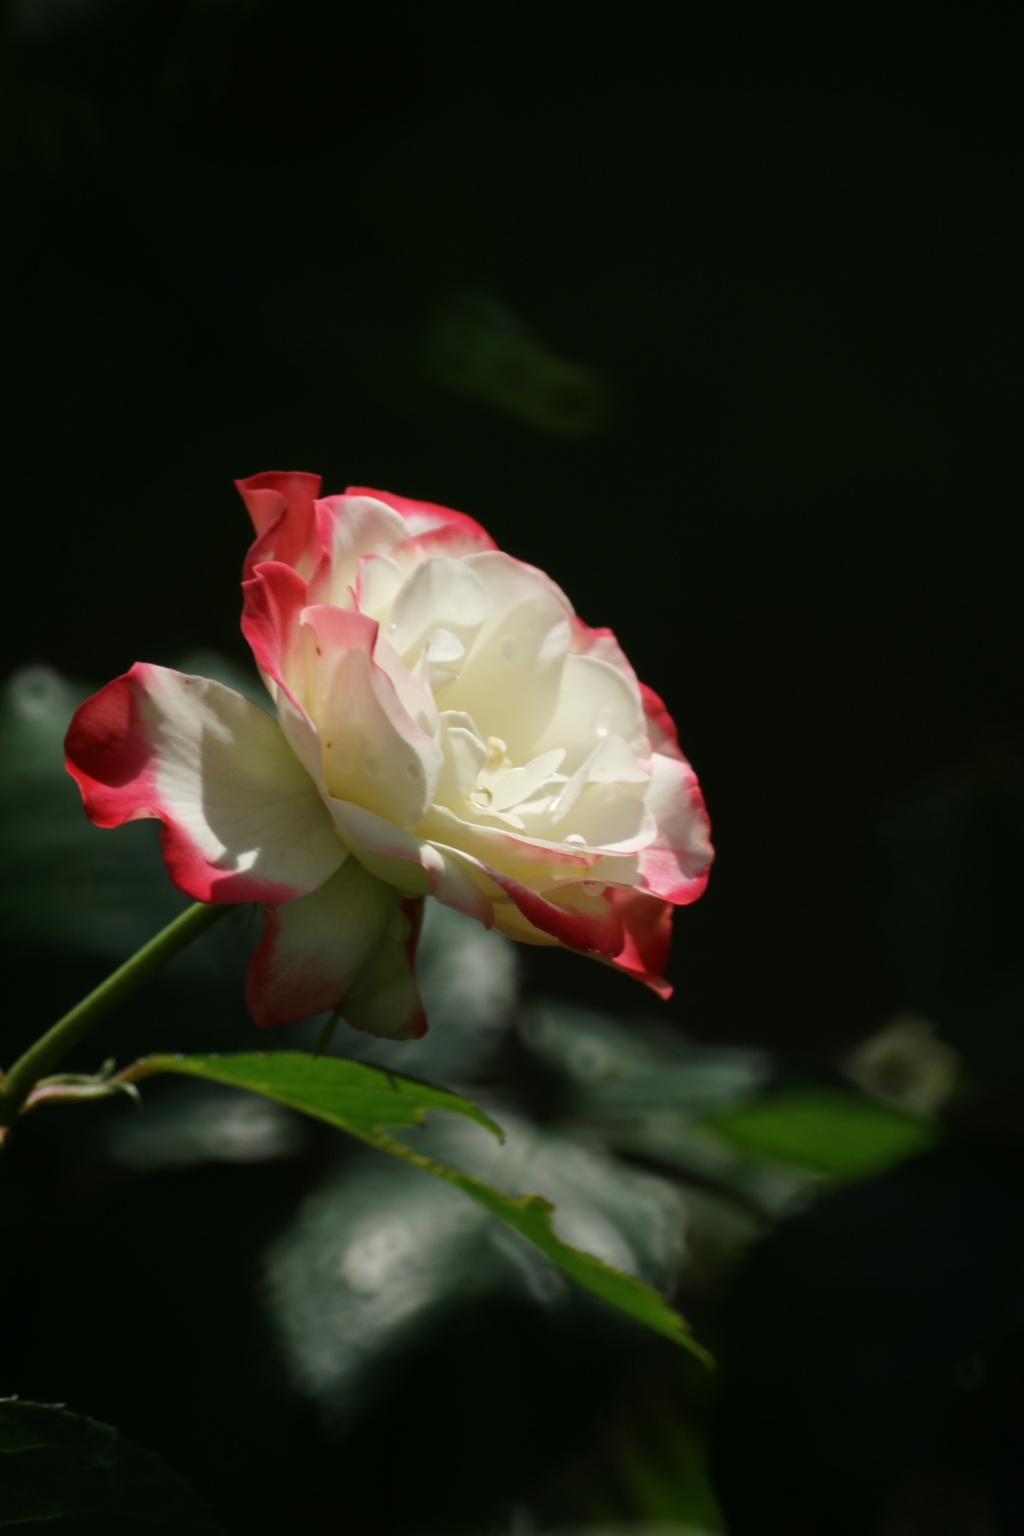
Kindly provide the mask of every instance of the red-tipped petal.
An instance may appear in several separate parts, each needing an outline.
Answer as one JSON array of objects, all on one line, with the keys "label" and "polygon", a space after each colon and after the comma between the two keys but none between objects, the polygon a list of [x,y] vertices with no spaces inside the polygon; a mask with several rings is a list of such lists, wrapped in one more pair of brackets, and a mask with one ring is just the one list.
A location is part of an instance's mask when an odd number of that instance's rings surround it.
[{"label": "red-tipped petal", "polygon": [[396,890],[370,874],[351,856],[323,886],[308,896],[266,910],[265,931],[249,965],[245,990],[247,1004],[258,1026],[277,1027],[336,1008],[355,1027],[390,1038],[414,1038],[424,1033],[426,1022],[413,971],[421,903],[404,901]]},{"label": "red-tipped petal", "polygon": [[75,714],[66,737],[67,767],[80,786],[87,814],[98,826],[111,827],[139,818],[159,818],[166,867],[177,885],[196,899],[211,902],[282,901],[317,888],[337,868],[345,853],[312,781],[297,760],[277,723],[256,705],[219,683],[140,663],[86,701]]}]

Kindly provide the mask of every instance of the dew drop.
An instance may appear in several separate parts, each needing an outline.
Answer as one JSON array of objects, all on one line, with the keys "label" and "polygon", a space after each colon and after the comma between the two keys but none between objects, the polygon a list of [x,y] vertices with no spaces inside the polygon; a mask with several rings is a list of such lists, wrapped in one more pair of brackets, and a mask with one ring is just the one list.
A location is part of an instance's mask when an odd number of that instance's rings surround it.
[{"label": "dew drop", "polygon": [[583,848],[588,846],[586,840],[581,834],[575,833],[570,833],[564,837],[563,842],[566,847]]},{"label": "dew drop", "polygon": [[520,648],[516,639],[512,637],[506,637],[501,643],[500,647],[501,653],[504,659],[509,662],[516,662],[519,658],[520,652]]},{"label": "dew drop", "polygon": [[364,760],[364,770],[367,776],[371,778],[379,778],[381,773],[381,765],[378,759],[370,756]]},{"label": "dew drop", "polygon": [[603,894],[606,888],[601,882],[588,880],[582,882],[582,888],[588,895],[597,896]]},{"label": "dew drop", "polygon": [[491,793],[485,786],[476,786],[469,794],[467,798],[477,808],[485,810],[490,807],[493,798]]},{"label": "dew drop", "polygon": [[406,763],[406,773],[409,778],[414,781],[419,781],[422,777],[422,771],[418,761],[411,760]]},{"label": "dew drop", "polygon": [[594,718],[594,729],[596,737],[603,738],[609,734],[613,721],[612,711],[606,708],[602,708],[597,711]]}]

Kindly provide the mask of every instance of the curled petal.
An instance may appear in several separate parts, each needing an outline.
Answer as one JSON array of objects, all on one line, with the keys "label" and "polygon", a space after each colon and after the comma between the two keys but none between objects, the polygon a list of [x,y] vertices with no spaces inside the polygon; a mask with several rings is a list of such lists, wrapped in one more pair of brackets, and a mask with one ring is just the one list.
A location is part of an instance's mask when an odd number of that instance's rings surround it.
[{"label": "curled petal", "polygon": [[98,825],[108,827],[148,816],[161,819],[164,860],[174,882],[195,899],[210,902],[283,901],[318,888],[346,856],[315,786],[295,756],[277,723],[255,704],[217,682],[139,663],[79,707],[66,737],[67,767],[80,786],[88,816]]},{"label": "curled petal", "polygon": [[247,576],[260,561],[280,560],[308,578],[320,554],[316,525],[315,502],[321,483],[320,476],[301,472],[284,473],[268,472],[235,482],[253,522],[258,537],[247,555],[245,570]]},{"label": "curled petal", "polygon": [[[671,996],[673,989],[663,976],[671,936],[672,904],[626,888],[608,887],[601,896],[582,897],[579,886],[566,887],[560,902],[546,901],[546,906],[557,910],[545,911],[535,903],[514,901],[495,905],[495,927],[517,941],[538,944],[562,944],[585,952],[646,984],[662,998]],[[590,938],[590,942],[570,942],[579,937]],[[595,909],[601,909],[601,916],[594,920]],[[603,948],[598,947],[602,938],[607,940]]]},{"label": "curled petal", "polygon": [[266,909],[264,934],[251,959],[246,979],[246,1002],[257,1024],[269,1028],[337,1008],[353,1026],[392,1038],[414,1038],[425,1033],[426,1020],[412,973],[421,903],[405,901],[397,890],[372,876],[350,856],[328,881],[313,893]]},{"label": "curled petal", "polygon": [[614,958],[615,967],[643,982],[664,999],[670,997],[674,989],[663,977],[671,940],[672,907],[670,903],[632,890],[610,888],[608,894],[622,921],[624,936],[623,946]]},{"label": "curled petal", "polygon": [[[625,937],[621,916],[606,892],[590,895],[580,882],[565,886],[558,899],[551,899],[551,893],[541,894],[491,866],[485,866],[485,872],[505,893],[527,922],[543,934],[569,948],[613,960],[622,949]],[[502,914],[505,908],[496,907],[496,926],[503,928]]]}]

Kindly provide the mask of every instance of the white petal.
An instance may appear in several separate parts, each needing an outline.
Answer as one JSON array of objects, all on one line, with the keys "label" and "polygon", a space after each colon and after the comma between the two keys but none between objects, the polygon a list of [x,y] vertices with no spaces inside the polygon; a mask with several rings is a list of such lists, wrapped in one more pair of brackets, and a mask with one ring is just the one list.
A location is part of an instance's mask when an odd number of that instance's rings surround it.
[{"label": "white petal", "polygon": [[490,603],[486,588],[467,562],[437,555],[417,566],[405,580],[394,601],[387,630],[388,637],[398,652],[409,660],[418,653],[428,636],[441,626],[464,638],[474,634],[487,615]]}]

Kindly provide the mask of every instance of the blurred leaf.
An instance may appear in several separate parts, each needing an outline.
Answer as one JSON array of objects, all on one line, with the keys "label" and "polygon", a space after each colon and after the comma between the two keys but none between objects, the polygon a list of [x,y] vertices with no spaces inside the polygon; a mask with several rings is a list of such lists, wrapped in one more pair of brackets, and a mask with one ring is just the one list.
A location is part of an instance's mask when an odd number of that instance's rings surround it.
[{"label": "blurred leaf", "polygon": [[240,1165],[267,1163],[294,1156],[308,1145],[310,1131],[309,1122],[266,1097],[244,1096],[215,1084],[197,1081],[189,1085],[167,1083],[168,1094],[147,1098],[145,1113],[114,1117],[105,1123],[102,1134],[104,1149],[113,1164],[139,1172],[205,1166],[217,1163]]},{"label": "blurred leaf", "polygon": [[[267,1256],[265,1294],[291,1380],[332,1426],[365,1409],[370,1398],[380,1395],[403,1357],[454,1324],[460,1335],[468,1316],[508,1306],[541,1314],[532,1326],[544,1334],[552,1322],[562,1338],[582,1324],[594,1350],[615,1352],[617,1335],[609,1333],[556,1265],[485,1208],[442,1179],[427,1179],[407,1162],[366,1149],[345,1159],[302,1204]],[[622,1164],[561,1134],[522,1119],[504,1106],[490,1106],[507,1131],[507,1142],[500,1147],[461,1118],[435,1116],[415,1134],[418,1150],[515,1195],[525,1188],[542,1188],[556,1203],[555,1224],[564,1239],[661,1288],[671,1285],[686,1254],[687,1202],[672,1184]]]},{"label": "blurred leaf", "polygon": [[553,1536],[571,1536],[561,1522],[568,1516],[573,1517],[572,1532],[596,1536],[620,1532],[635,1536],[720,1536],[726,1528],[711,1480],[707,1439],[695,1414],[681,1402],[678,1381],[648,1377],[640,1394],[627,1397],[612,1420],[605,1422],[585,1455],[569,1468],[553,1491],[554,1503]]},{"label": "blurred leaf", "polygon": [[177,1072],[257,1092],[316,1117],[455,1186],[534,1244],[574,1281],[610,1305],[687,1348],[706,1361],[709,1357],[689,1336],[688,1324],[651,1288],[642,1281],[563,1241],[552,1228],[550,1203],[537,1195],[507,1196],[475,1176],[449,1167],[394,1138],[384,1127],[421,1125],[428,1109],[444,1109],[469,1119],[500,1137],[500,1130],[482,1110],[459,1096],[359,1062],[282,1052],[264,1055],[179,1057],[151,1055],[127,1070],[126,1080],[136,1081],[155,1072]]},{"label": "blurred leaf", "polygon": [[560,1528],[551,1532],[549,1536],[716,1536],[722,1527],[697,1526],[691,1523],[669,1519],[650,1521],[627,1521]]},{"label": "blurred leaf", "polygon": [[631,1114],[666,1107],[693,1115],[752,1095],[764,1086],[772,1067],[768,1054],[759,1049],[709,1046],[688,1042],[655,1021],[632,1020],[627,1024],[596,1011],[548,999],[528,1010],[522,1026],[522,1037],[530,1050],[567,1080],[576,1107],[589,1115]]},{"label": "blurred leaf", "polygon": [[761,1220],[782,1215],[805,1199],[809,1186],[816,1187],[821,1180],[806,1169],[758,1161],[707,1130],[707,1117],[717,1110],[731,1108],[764,1092],[772,1072],[772,1058],[762,1049],[702,1045],[682,1038],[656,1021],[636,1020],[627,1024],[593,1010],[546,999],[528,1010],[521,1025],[521,1037],[529,1050],[560,1077],[571,1129],[577,1137],[672,1171],[679,1179],[718,1191]]},{"label": "blurred leaf", "polygon": [[937,1113],[949,1100],[955,1091],[961,1074],[958,1054],[937,1036],[930,1021],[912,1014],[901,1014],[893,1018],[873,1035],[857,1044],[841,1064],[848,1078],[868,1095],[912,1114],[925,1115]]},{"label": "blurred leaf", "polygon": [[711,1364],[709,1354],[691,1338],[687,1322],[652,1288],[642,1281],[561,1240],[552,1227],[553,1206],[541,1196],[526,1194],[513,1199],[472,1175],[457,1171],[405,1146],[395,1138],[381,1134],[374,1144],[453,1184],[530,1241],[576,1283],[611,1306],[687,1348],[707,1364]]},{"label": "blurred leaf", "polygon": [[44,1525],[74,1536],[188,1536],[224,1536],[223,1529],[212,1520],[199,1496],[151,1452],[132,1444],[111,1427],[57,1407],[0,1398],[0,1531],[28,1531]]},{"label": "blurred leaf", "polygon": [[938,1137],[934,1123],[857,1095],[823,1090],[809,1090],[767,1097],[719,1112],[704,1121],[704,1125],[744,1152],[770,1160],[798,1164],[837,1179],[850,1179],[876,1172],[932,1146]]},{"label": "blurred leaf", "polygon": [[610,403],[606,383],[594,370],[551,356],[505,307],[483,293],[460,293],[437,312],[424,340],[423,359],[427,371],[448,387],[478,398],[540,430],[569,435],[586,435],[604,426]]}]

